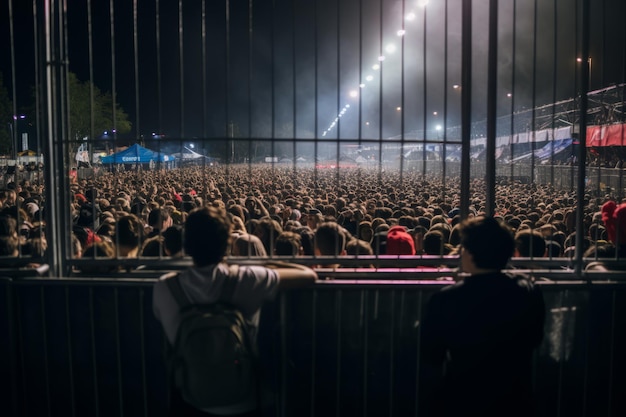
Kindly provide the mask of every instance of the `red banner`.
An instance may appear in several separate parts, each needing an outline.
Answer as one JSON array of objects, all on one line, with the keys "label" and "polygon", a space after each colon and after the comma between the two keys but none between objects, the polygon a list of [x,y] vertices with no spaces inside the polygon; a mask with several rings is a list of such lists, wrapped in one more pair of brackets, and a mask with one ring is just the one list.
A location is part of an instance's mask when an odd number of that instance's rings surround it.
[{"label": "red banner", "polygon": [[588,126],[587,130],[586,147],[592,147],[621,146],[626,146],[626,124],[612,124],[614,125],[592,126]]}]

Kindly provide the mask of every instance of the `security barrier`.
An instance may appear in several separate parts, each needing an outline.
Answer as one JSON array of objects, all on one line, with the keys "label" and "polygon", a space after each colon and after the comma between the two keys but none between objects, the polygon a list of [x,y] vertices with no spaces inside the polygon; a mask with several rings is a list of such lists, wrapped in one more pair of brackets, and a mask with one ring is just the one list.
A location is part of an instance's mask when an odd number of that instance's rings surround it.
[{"label": "security barrier", "polygon": [[[5,416],[165,416],[168,387],[164,361],[165,341],[151,308],[152,280],[118,279],[0,279],[0,298],[5,301],[0,314],[0,338],[8,342],[0,344],[0,396]],[[279,416],[418,416],[417,407],[421,401],[418,362],[419,354],[419,324],[430,295],[445,285],[445,281],[328,280],[318,282],[313,288],[283,292],[263,309],[259,340],[267,384],[274,392],[275,405],[266,415]],[[556,282],[541,281],[547,312],[544,339],[534,359],[534,378],[538,416],[623,416],[626,412],[626,361],[620,353],[626,346],[626,286],[622,283]]]}]

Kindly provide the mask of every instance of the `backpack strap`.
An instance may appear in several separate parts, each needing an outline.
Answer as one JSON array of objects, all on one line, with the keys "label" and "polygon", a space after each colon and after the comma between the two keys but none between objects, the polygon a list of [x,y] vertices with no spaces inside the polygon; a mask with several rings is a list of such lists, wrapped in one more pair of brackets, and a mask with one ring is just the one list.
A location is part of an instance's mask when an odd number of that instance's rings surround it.
[{"label": "backpack strap", "polygon": [[176,301],[179,306],[181,310],[185,307],[191,304],[191,302],[184,292],[179,280],[180,275],[178,273],[173,276],[165,280],[172,295]]},{"label": "backpack strap", "polygon": [[221,291],[218,301],[228,304],[232,303],[234,293],[237,282],[237,278],[239,267],[236,263],[232,265],[229,265],[229,275],[224,279]]}]

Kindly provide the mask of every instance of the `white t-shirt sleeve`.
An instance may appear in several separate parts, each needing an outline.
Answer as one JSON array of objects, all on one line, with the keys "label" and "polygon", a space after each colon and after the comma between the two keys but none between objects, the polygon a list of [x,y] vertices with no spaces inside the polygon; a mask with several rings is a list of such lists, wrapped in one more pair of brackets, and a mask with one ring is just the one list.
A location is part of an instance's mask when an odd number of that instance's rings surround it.
[{"label": "white t-shirt sleeve", "polygon": [[238,274],[238,282],[233,297],[233,303],[241,310],[244,315],[251,315],[260,309],[263,303],[274,298],[278,290],[279,278],[278,274],[275,270],[259,266],[240,266]]}]

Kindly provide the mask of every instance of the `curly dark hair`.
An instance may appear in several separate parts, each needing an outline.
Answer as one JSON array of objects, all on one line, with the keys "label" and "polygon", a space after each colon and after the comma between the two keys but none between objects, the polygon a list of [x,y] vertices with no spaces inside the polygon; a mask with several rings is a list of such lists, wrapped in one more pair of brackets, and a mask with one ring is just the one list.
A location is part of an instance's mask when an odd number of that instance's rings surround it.
[{"label": "curly dark hair", "polygon": [[185,223],[184,246],[186,254],[192,257],[195,265],[200,267],[209,265],[220,262],[226,254],[230,238],[231,230],[231,224],[229,218],[224,210],[216,207],[210,206],[195,209],[191,211]]}]

